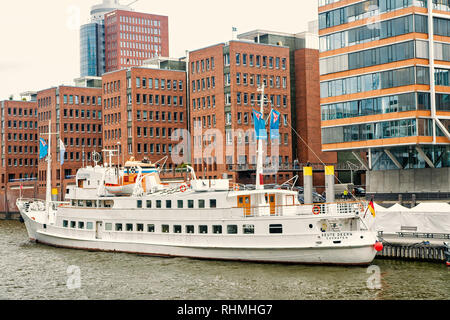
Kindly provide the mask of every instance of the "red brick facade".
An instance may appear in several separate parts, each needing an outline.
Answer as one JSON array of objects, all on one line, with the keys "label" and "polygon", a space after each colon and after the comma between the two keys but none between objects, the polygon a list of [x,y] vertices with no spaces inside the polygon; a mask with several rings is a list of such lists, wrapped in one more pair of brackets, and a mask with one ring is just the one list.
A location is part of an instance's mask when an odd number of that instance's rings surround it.
[{"label": "red brick facade", "polygon": [[[51,119],[51,131],[60,135],[52,135],[51,151],[52,155],[52,188],[57,188],[60,195],[64,193],[66,185],[74,182],[74,177],[78,169],[84,165],[93,164],[92,155],[93,151],[101,153],[103,147],[102,136],[102,109],[101,88],[90,88],[61,86],[38,92],[37,100],[38,110],[38,128],[40,137],[48,141],[48,131],[49,119]],[[39,194],[45,194],[47,162],[40,159],[38,169]],[[59,139],[63,141],[66,149],[64,165],[60,166]]]},{"label": "red brick facade", "polygon": [[116,10],[105,15],[105,54],[106,72],[114,71],[133,66],[138,66],[142,65],[143,61],[158,56],[169,57],[169,38],[168,17],[164,16],[120,10]]},{"label": "red brick facade", "polygon": [[171,141],[176,129],[187,129],[186,96],[186,73],[182,71],[142,68],[135,67],[128,70],[124,70],[105,74],[103,78],[104,122],[104,134],[105,148],[110,149],[120,150],[119,160],[122,166],[132,155],[136,160],[148,159],[154,163],[166,156],[169,156],[165,168],[170,170],[176,167],[172,160],[171,151],[182,141]]},{"label": "red brick facade", "polygon": [[[210,178],[221,178],[224,173],[241,183],[254,183],[254,174],[247,173],[254,170],[256,162],[256,142],[252,117],[252,109],[260,111],[257,88],[265,81],[266,86],[265,93],[269,101],[264,112],[267,118],[272,107],[281,113],[281,119],[279,153],[275,158],[282,163],[292,163],[291,131],[288,125],[291,121],[290,100],[289,50],[285,47],[258,44],[238,41],[231,41],[228,45],[221,44],[192,52],[189,59],[190,99],[190,119],[192,135],[192,162],[198,174]],[[292,174],[280,174],[276,176],[266,176],[266,182],[290,178]],[[249,168],[246,175],[238,174],[236,168]],[[272,152],[269,139],[267,156],[271,156]]]},{"label": "red brick facade", "polygon": [[[337,163],[337,153],[333,152],[322,152],[321,143],[321,124],[320,101],[320,84],[319,61],[319,51],[314,49],[302,49],[294,51],[295,60],[296,104],[296,125],[297,131],[301,137],[295,136],[297,145],[297,158],[301,164],[309,162],[312,164],[320,163],[333,164]],[[325,178],[323,173],[314,173],[314,184],[317,186],[325,186]],[[304,182],[300,181],[301,185]]]}]

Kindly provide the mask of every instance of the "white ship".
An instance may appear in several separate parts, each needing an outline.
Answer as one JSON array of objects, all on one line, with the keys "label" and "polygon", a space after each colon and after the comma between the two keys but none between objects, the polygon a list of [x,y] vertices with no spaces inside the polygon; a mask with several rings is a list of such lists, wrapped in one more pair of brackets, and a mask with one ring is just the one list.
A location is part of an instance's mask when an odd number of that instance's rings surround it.
[{"label": "white ship", "polygon": [[[134,169],[131,173],[126,164],[123,170],[113,167],[111,163],[101,166],[87,167],[79,170],[76,177],[76,185],[68,187],[65,197],[67,202],[51,202],[50,188],[51,156],[48,155],[47,200],[18,199],[17,204],[26,226],[29,237],[33,241],[57,247],[112,252],[119,252],[166,257],[184,257],[206,259],[263,262],[354,265],[369,265],[374,259],[380,244],[375,231],[371,230],[363,217],[368,204],[357,202],[347,202],[313,205],[300,205],[296,191],[280,189],[265,189],[258,178],[255,190],[246,190],[226,179],[205,180],[197,178],[193,169],[188,166],[189,176],[187,182],[174,184],[162,184],[158,170],[145,171],[143,167],[157,168],[148,164],[144,166],[136,161],[129,162]],[[258,147],[258,157],[257,178],[262,170],[261,143]]]}]

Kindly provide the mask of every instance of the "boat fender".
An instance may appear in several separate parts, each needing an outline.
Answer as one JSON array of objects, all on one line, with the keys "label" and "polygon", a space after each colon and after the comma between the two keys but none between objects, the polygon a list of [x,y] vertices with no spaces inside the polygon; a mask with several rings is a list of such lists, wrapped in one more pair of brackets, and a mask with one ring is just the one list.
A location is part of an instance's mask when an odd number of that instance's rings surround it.
[{"label": "boat fender", "polygon": [[364,207],[362,203],[359,203],[359,208],[361,213],[365,212],[364,211]]},{"label": "boat fender", "polygon": [[321,211],[320,207],[318,206],[314,206],[312,210],[313,214],[315,215],[319,215]]}]

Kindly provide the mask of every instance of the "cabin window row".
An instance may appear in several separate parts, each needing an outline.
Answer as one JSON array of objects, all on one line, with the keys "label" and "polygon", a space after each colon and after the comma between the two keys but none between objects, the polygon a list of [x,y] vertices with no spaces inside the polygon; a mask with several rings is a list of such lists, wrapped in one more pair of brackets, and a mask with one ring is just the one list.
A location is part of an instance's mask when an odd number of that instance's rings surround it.
[{"label": "cabin window row", "polygon": [[[238,225],[228,225],[225,227],[221,225],[214,225],[210,226],[206,225],[174,225],[162,224],[159,229],[160,233],[191,234],[207,234],[211,232],[213,234],[222,234],[226,232],[228,234],[238,234]],[[145,224],[119,223],[114,224],[112,223],[105,223],[105,231],[114,231],[119,232],[123,231],[130,232],[144,232],[153,233],[157,232],[157,228],[155,224],[147,224],[145,229]],[[269,227],[269,234],[283,234],[283,228],[282,224],[271,224]],[[242,225],[242,234],[255,234],[255,226],[251,224]]]},{"label": "cabin window row", "polygon": [[[197,201],[197,207],[194,200],[177,200],[175,205],[175,201],[169,200],[155,200],[157,201],[149,200],[145,200],[145,205],[147,209],[155,208],[159,209],[163,208],[163,203],[165,209],[169,209],[176,208],[181,209],[186,208],[190,209],[199,208],[199,209],[206,208],[217,208],[217,199],[209,199],[209,207],[206,206],[207,202],[201,199]],[[137,208],[143,208],[144,202],[143,200],[137,200]]]},{"label": "cabin window row", "polygon": [[88,222],[86,223],[82,221],[73,221],[63,220],[63,227],[66,228],[74,229],[78,229],[85,230],[83,229],[89,230],[93,230],[93,222]]}]

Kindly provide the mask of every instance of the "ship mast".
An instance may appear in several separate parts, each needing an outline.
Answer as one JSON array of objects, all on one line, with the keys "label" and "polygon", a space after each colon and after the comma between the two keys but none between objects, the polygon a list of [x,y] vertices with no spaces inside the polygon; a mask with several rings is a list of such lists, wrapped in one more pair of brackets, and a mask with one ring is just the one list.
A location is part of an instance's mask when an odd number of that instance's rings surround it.
[{"label": "ship mast", "polygon": [[[257,157],[256,182],[256,190],[260,190],[264,189],[263,182],[263,140],[258,138]],[[262,116],[264,120],[264,101],[265,97],[264,94],[265,86],[263,82],[261,88],[258,88],[258,92],[261,92],[260,107],[260,112]]]},{"label": "ship mast", "polygon": [[48,142],[48,146],[47,167],[47,175],[46,196],[46,201],[47,211],[49,210],[51,199],[51,165],[52,159],[51,150],[51,134],[52,136],[51,129],[51,120],[49,120]]}]

